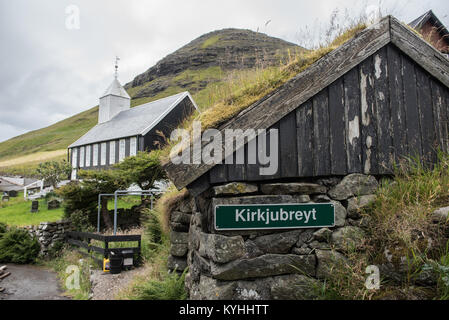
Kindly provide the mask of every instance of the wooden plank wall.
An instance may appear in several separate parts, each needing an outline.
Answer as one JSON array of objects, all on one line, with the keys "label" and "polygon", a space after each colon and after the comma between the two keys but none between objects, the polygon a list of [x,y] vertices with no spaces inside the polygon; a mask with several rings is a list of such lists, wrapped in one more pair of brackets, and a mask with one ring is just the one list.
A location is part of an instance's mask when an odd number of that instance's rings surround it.
[{"label": "wooden plank wall", "polygon": [[429,74],[393,45],[389,44],[368,58],[278,122],[274,127],[279,129],[279,168],[277,174],[270,176],[260,176],[259,165],[216,165],[209,173],[209,183],[221,183],[233,181],[255,181],[271,179],[320,176],[343,175],[356,172],[361,173],[379,175],[392,173],[393,163],[409,155],[421,157],[426,164],[430,165],[437,160],[437,148],[449,151],[448,132],[449,113],[448,88]]}]

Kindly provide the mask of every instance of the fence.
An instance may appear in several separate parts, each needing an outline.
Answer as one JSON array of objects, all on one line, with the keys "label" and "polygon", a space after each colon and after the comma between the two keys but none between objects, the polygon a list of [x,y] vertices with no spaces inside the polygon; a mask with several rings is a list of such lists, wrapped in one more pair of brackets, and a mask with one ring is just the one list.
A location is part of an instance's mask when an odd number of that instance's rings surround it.
[{"label": "fence", "polygon": [[[133,260],[138,262],[140,261],[141,253],[141,235],[104,235],[92,233],[71,231],[67,233],[67,242],[70,244],[87,250],[87,252],[80,250],[78,250],[81,254],[90,256],[92,259],[101,265],[103,265],[103,259],[100,259],[94,256],[93,253],[97,253],[103,255],[104,258],[108,258],[111,252],[116,253],[132,250],[135,257],[137,254],[137,259]],[[116,242],[138,242],[138,247],[131,247],[109,248],[109,243],[113,243]],[[104,242],[104,248],[92,245],[91,242],[93,240]]]}]

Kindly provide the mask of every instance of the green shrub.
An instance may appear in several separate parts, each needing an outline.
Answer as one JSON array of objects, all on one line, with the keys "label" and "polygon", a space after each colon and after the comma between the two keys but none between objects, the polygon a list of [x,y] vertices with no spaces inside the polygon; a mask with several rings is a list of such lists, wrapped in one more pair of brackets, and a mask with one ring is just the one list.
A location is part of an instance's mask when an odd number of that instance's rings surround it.
[{"label": "green shrub", "polygon": [[95,231],[95,227],[92,224],[90,220],[89,213],[84,211],[85,210],[76,210],[70,214],[69,219],[76,230],[84,232],[91,232]]},{"label": "green shrub", "polygon": [[147,237],[148,241],[149,241],[155,244],[160,244],[162,241],[162,227],[157,215],[153,210],[145,209],[144,208],[144,212],[146,221],[144,227],[145,225],[145,234]]},{"label": "green shrub", "polygon": [[185,277],[187,269],[180,275],[175,272],[170,273],[165,275],[162,280],[151,280],[136,288],[137,290],[137,295],[133,299],[142,300],[185,300],[187,297],[187,293],[185,289]]},{"label": "green shrub", "polygon": [[37,239],[33,237],[25,230],[13,228],[4,233],[0,241],[0,262],[9,263],[26,264],[35,262],[36,259],[40,251],[40,245],[37,240]]},{"label": "green shrub", "polygon": [[3,234],[7,232],[7,225],[5,223],[1,222],[0,223],[0,240],[3,236]]},{"label": "green shrub", "polygon": [[95,191],[90,188],[83,187],[80,183],[76,182],[71,182],[66,185],[60,188],[56,191],[57,195],[64,199],[64,212],[66,217],[69,218],[72,213],[78,210],[81,210],[85,212],[89,212],[91,211],[96,212],[96,209],[98,201],[98,195]]}]

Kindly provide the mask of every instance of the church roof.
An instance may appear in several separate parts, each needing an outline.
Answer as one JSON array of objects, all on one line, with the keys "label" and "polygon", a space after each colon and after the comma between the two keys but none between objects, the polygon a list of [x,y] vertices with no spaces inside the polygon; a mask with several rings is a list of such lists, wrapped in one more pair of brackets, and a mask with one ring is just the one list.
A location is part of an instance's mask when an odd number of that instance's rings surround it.
[{"label": "church roof", "polygon": [[116,139],[133,136],[144,135],[157,125],[165,116],[185,99],[190,99],[195,108],[198,109],[189,92],[183,92],[178,94],[154,101],[126,110],[122,111],[110,120],[106,122],[98,124],[90,130],[78,140],[69,146],[69,148]]},{"label": "church roof", "polygon": [[131,99],[129,95],[128,95],[126,91],[117,79],[118,78],[114,78],[113,82],[109,86],[101,97],[100,99],[108,95],[113,95],[126,98]]}]

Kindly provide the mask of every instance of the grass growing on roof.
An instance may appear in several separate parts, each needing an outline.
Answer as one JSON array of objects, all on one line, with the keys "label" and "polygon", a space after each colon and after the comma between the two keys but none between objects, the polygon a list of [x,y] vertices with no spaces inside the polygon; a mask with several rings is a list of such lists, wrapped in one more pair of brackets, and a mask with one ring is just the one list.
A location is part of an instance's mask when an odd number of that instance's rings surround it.
[{"label": "grass growing on roof", "polygon": [[[280,62],[279,66],[271,66],[264,68],[256,68],[228,74],[225,80],[221,83],[210,87],[206,95],[201,96],[205,99],[209,98],[209,100],[212,104],[209,108],[204,108],[200,114],[194,114],[190,118],[186,119],[180,127],[190,129],[193,121],[197,120],[201,122],[202,130],[209,128],[215,128],[230,119],[262,98],[277,89],[299,73],[305,70],[318,60],[345,43],[368,26],[364,23],[358,23],[337,34],[334,40],[322,46],[315,50],[307,51],[297,51],[293,53],[288,51],[288,58],[286,62]],[[167,145],[164,149],[161,155],[163,160],[167,160],[170,151],[177,141],[167,141]]]}]

